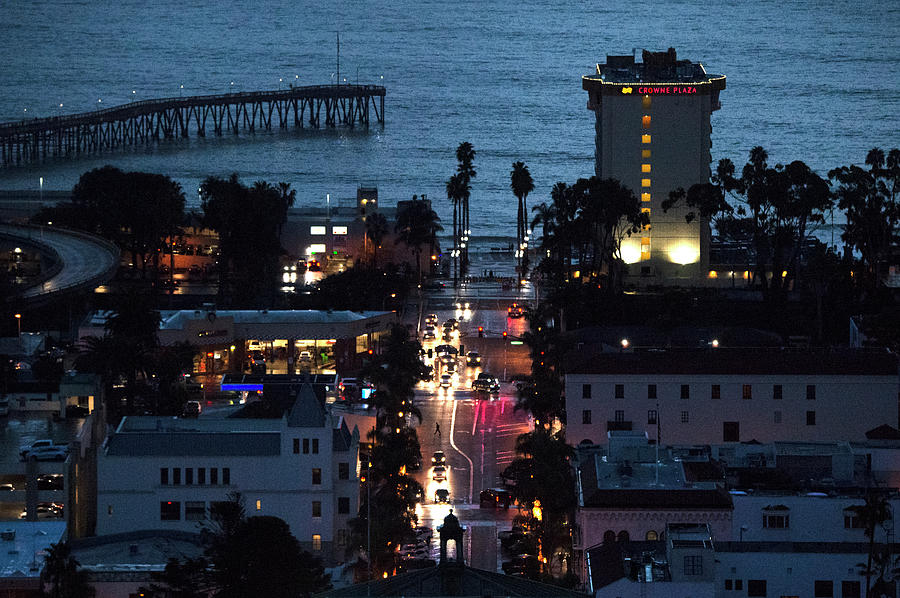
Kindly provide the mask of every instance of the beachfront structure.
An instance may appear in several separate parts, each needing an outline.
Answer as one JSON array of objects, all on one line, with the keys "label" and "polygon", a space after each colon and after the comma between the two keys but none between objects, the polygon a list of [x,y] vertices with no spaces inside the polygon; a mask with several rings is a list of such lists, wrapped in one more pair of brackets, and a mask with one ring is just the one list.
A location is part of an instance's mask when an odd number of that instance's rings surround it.
[{"label": "beachfront structure", "polygon": [[600,353],[569,366],[565,381],[566,410],[568,414],[567,437],[570,443],[608,444],[609,431],[632,431],[667,445],[710,445],[723,443],[796,441],[815,442],[864,441],[868,432],[885,424],[895,426],[898,419],[898,367],[896,357],[887,351],[734,349],[642,350]]},{"label": "beachfront structure", "polygon": [[344,560],[348,539],[348,521],[358,513],[358,462],[359,430],[350,431],[342,418],[327,411],[316,397],[310,385],[304,385],[291,409],[282,419],[126,417],[107,440],[97,458],[97,535],[153,530],[197,532],[210,520],[210,511],[217,502],[226,501],[237,492],[242,496],[247,516],[268,515],[284,519],[303,548],[323,557],[326,563]]},{"label": "beachfront structure", "polygon": [[662,204],[674,190],[709,181],[711,156],[711,114],[720,107],[719,94],[725,87],[725,76],[708,74],[702,64],[678,59],[673,47],[666,52],[643,52],[642,62],[636,62],[634,56],[607,56],[607,64],[597,64],[595,74],[583,76],[582,85],[589,95],[588,108],[595,112],[595,174],[601,178],[615,178],[633,191],[650,219],[650,227],[624,240],[620,251],[632,281],[645,284],[680,283],[703,280],[709,269],[710,224],[704,218],[686,223],[686,209],[678,208],[663,212]]}]

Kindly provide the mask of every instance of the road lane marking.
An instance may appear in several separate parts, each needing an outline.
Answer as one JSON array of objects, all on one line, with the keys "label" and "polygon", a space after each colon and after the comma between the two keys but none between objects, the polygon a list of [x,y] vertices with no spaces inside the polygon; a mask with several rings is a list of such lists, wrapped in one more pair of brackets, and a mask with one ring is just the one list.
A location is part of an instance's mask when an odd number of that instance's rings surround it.
[{"label": "road lane marking", "polygon": [[468,501],[470,505],[472,503],[474,476],[474,466],[472,460],[462,451],[456,445],[454,441],[454,434],[455,424],[458,402],[454,401],[451,419],[450,442],[451,447],[464,457],[467,461],[469,465],[469,496]]}]

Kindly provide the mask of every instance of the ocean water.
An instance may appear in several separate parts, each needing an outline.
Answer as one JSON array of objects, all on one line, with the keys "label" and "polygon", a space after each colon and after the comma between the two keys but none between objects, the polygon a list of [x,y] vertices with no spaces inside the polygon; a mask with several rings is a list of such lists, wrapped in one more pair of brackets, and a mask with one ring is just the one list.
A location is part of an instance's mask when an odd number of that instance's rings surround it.
[{"label": "ocean water", "polygon": [[0,121],[78,112],[148,98],[277,88],[291,83],[322,84],[336,80],[336,33],[341,35],[341,80],[386,86],[386,125],[354,130],[292,130],[168,142],[97,156],[0,170],[0,189],[37,189],[40,176],[46,189],[70,189],[83,171],[106,164],[167,174],[182,184],[190,202],[203,177],[237,172],[247,184],[260,180],[291,182],[302,205],[323,205],[326,198],[354,197],[357,185],[377,184],[383,206],[426,193],[449,229],[450,210],[443,184],[455,169],[455,146],[469,140],[477,151],[471,205],[473,237],[513,236],[517,207],[508,185],[512,161],[527,163],[536,185],[528,204],[546,201],[553,183],[593,175],[593,122],[579,78],[610,54],[675,47],[680,57],[703,62],[709,72],[727,74],[722,109],[713,115],[713,158],[731,158],[740,169],[753,145],[767,147],[772,163],[802,159],[823,175],[833,166],[863,162],[868,148],[900,147],[900,3],[895,1],[779,0],[633,0],[629,3],[522,0],[518,2],[373,0],[368,2],[144,0],[49,0],[41,2],[11,1],[1,3]]}]

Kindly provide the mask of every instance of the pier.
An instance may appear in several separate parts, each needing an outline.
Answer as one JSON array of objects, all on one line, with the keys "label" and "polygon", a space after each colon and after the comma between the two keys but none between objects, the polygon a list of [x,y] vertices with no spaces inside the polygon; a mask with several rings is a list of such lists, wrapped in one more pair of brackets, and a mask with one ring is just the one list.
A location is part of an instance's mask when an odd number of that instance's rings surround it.
[{"label": "pier", "polygon": [[69,157],[167,139],[187,138],[192,131],[199,137],[205,137],[208,130],[219,137],[227,132],[234,134],[292,126],[303,127],[369,126],[371,116],[380,124],[384,123],[385,87],[372,85],[322,85],[295,87],[286,90],[262,91],[146,100],[90,112],[56,117],[40,118],[0,124],[0,166],[22,165],[52,157]]}]

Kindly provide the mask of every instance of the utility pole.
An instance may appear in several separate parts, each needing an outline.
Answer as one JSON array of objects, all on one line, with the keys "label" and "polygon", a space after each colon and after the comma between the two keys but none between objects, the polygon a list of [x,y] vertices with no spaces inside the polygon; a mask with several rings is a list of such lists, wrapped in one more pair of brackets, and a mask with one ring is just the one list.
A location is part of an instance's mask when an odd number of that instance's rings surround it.
[{"label": "utility pole", "polygon": [[337,41],[337,70],[336,68],[337,76],[336,82],[339,86],[340,82],[340,35],[339,30],[337,33],[336,31]]}]

